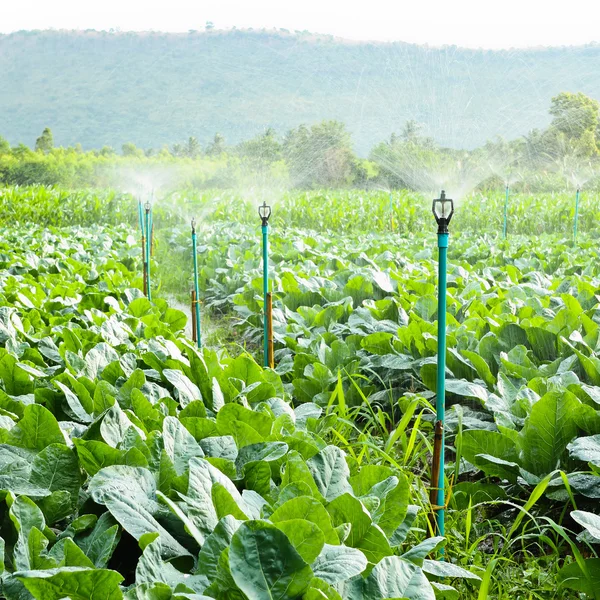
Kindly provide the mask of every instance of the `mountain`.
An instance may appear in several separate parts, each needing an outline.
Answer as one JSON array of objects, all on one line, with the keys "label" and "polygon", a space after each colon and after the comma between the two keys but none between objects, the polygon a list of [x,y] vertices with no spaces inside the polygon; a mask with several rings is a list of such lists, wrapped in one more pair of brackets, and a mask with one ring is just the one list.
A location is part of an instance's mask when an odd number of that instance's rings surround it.
[{"label": "mountain", "polygon": [[195,136],[204,144],[218,131],[232,144],[272,127],[282,134],[292,127],[331,118],[346,122],[359,153],[366,155],[374,144],[401,130],[408,118],[423,123],[425,132],[442,144],[457,148],[472,148],[499,134],[509,139],[549,124],[548,108],[551,97],[562,91],[579,91],[600,99],[600,45],[504,51],[462,49],[454,46],[437,48],[403,43],[350,42],[332,37],[282,31],[235,30],[226,32],[213,30],[185,34],[78,31],[24,31],[0,36],[0,133],[12,143],[23,142],[32,145],[45,126],[52,128],[57,145],[81,143],[86,149],[108,145],[118,148],[125,142],[156,148]]}]

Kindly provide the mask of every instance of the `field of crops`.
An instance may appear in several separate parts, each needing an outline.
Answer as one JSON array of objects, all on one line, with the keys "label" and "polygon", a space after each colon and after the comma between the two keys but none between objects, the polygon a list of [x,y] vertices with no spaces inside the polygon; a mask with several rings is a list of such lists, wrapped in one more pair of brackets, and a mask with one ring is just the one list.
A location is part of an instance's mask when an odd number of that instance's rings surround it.
[{"label": "field of crops", "polygon": [[[274,306],[275,369],[262,368],[262,267],[257,202],[223,193],[178,192],[154,202],[155,242],[152,303],[142,294],[141,251],[135,199],[121,194],[25,189],[0,190],[0,519],[0,596],[12,600],[197,600],[208,598],[227,600],[544,599],[600,598],[600,233],[596,197],[582,195],[577,241],[573,242],[573,193],[511,199],[507,240],[502,239],[504,193],[478,194],[459,203],[450,234],[447,312],[446,535],[435,538],[429,502],[437,359],[437,250],[431,201],[408,193],[336,192],[285,195],[272,205],[270,267]],[[185,334],[192,272],[190,217],[197,218],[204,349],[199,350]]]}]

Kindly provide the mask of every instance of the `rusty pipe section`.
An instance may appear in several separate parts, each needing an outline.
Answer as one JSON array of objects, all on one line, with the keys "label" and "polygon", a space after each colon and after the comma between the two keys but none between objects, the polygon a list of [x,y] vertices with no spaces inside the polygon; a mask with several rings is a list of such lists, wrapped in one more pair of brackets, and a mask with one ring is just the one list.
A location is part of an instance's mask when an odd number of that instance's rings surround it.
[{"label": "rusty pipe section", "polygon": [[272,294],[270,291],[267,295],[267,326],[268,348],[268,365],[270,368],[274,368],[274,347],[273,324],[273,317],[272,313],[273,309],[272,298]]}]

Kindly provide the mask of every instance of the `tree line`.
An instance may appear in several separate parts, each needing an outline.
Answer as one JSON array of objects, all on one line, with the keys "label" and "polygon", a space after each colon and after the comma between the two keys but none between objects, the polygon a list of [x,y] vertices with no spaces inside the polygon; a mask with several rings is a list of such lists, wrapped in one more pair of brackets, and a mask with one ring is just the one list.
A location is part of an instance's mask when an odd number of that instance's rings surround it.
[{"label": "tree line", "polygon": [[110,173],[120,168],[162,164],[178,165],[189,183],[198,187],[232,187],[238,185],[263,185],[279,182],[289,187],[306,188],[349,187],[426,188],[430,175],[452,171],[466,177],[480,171],[485,183],[499,185],[512,180],[540,187],[545,181],[555,185],[559,178],[578,184],[583,172],[594,175],[600,165],[600,102],[583,94],[563,92],[552,99],[550,107],[551,123],[545,130],[531,130],[526,136],[509,141],[499,137],[474,150],[467,151],[442,147],[424,133],[422,125],[413,120],[408,120],[402,130],[374,147],[367,158],[358,157],[354,151],[351,136],[343,123],[332,120],[297,127],[280,136],[272,127],[248,140],[230,146],[219,132],[204,147],[195,136],[157,150],[140,148],[130,142],[124,143],[119,152],[109,147],[86,151],[80,146],[55,148],[52,130],[46,127],[37,139],[33,149],[23,144],[13,147],[0,136],[0,182],[7,185],[25,185],[34,184],[79,186],[112,184]]}]

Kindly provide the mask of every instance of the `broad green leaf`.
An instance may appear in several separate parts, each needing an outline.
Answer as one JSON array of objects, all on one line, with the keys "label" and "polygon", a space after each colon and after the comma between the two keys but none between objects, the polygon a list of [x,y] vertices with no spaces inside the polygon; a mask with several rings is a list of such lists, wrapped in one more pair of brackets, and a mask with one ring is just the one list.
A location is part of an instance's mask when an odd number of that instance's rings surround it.
[{"label": "broad green leaf", "polygon": [[581,437],[576,439],[570,443],[567,447],[571,456],[572,457],[585,462],[591,463],[596,466],[600,467],[600,435],[593,435],[595,436]]},{"label": "broad green leaf", "polygon": [[578,409],[579,401],[571,392],[564,392],[549,392],[535,403],[520,435],[523,467],[529,472],[539,475],[543,475],[552,471],[556,468],[568,444],[577,435],[577,426],[575,420],[575,414]]},{"label": "broad green leaf", "polygon": [[315,576],[320,578],[332,585],[342,581],[347,580],[363,572],[366,568],[368,563],[364,554],[359,550],[350,547],[325,544],[321,552],[312,564],[312,566]]},{"label": "broad green leaf", "polygon": [[593,537],[596,542],[600,543],[600,516],[586,511],[577,510],[571,512],[571,517],[584,528]]},{"label": "broad green leaf", "polygon": [[328,446],[310,459],[307,463],[309,469],[320,493],[328,502],[343,494],[348,492],[352,493],[352,488],[349,482],[350,471],[347,465],[344,452],[335,446]]},{"label": "broad green leaf", "polygon": [[163,442],[166,453],[172,461],[178,475],[182,475],[188,468],[189,460],[193,457],[204,457],[204,452],[199,444],[179,420],[173,417],[166,417],[163,422]]},{"label": "broad green leaf", "polygon": [[11,431],[8,436],[8,443],[20,447],[39,451],[52,444],[65,444],[65,439],[53,414],[46,408],[38,404],[33,404],[25,407],[23,417]]},{"label": "broad green leaf", "polygon": [[229,556],[231,573],[238,587],[250,598],[257,600],[295,600],[307,590],[314,573],[283,533],[273,525],[263,521],[249,521],[241,524],[232,539]]},{"label": "broad green leaf", "polygon": [[160,533],[161,547],[166,558],[190,555],[189,553],[158,521],[156,517],[161,515],[161,508],[155,498],[156,490],[156,484],[153,475],[146,469],[138,467],[122,466],[111,466],[100,470],[91,480],[88,487],[90,493],[95,502],[106,506],[113,516],[129,534],[138,540],[146,533]]},{"label": "broad green leaf", "polygon": [[333,528],[331,518],[327,511],[319,501],[311,497],[305,496],[299,496],[290,499],[278,507],[272,514],[270,518],[273,523],[278,524],[288,521],[303,519],[312,522],[320,528],[324,535],[325,542],[332,544],[336,544],[340,542]]},{"label": "broad green leaf", "polygon": [[115,571],[103,569],[93,569],[77,567],[65,567],[41,571],[25,571],[17,574],[18,579],[22,582],[36,600],[62,600],[67,597],[73,600],[121,600],[123,596],[119,585],[123,578],[120,574]]},{"label": "broad green leaf", "polygon": [[573,562],[561,568],[558,573],[557,580],[560,587],[565,587],[580,592],[591,598],[595,596],[600,586],[600,559],[596,558],[590,558],[583,561],[586,572],[583,572],[578,562]]},{"label": "broad green leaf", "polygon": [[202,400],[202,395],[198,387],[181,371],[172,369],[164,369],[162,373],[167,380],[175,389],[177,393],[177,398],[182,408],[186,407],[187,405],[196,400]]},{"label": "broad green leaf", "polygon": [[324,545],[324,534],[320,528],[315,524],[305,519],[293,519],[276,523],[276,527],[282,531],[288,538],[302,558],[309,564],[313,562],[322,550]]}]

